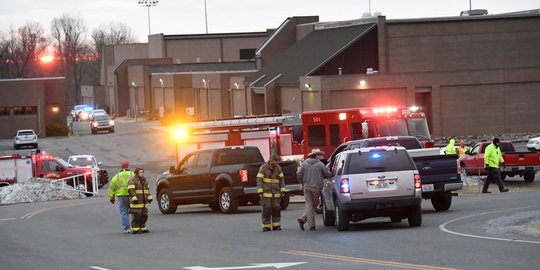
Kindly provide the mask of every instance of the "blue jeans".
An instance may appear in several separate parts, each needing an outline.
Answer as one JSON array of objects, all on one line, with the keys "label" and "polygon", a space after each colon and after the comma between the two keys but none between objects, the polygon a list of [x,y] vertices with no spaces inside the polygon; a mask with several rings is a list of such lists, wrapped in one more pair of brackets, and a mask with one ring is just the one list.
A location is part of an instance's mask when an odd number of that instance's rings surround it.
[{"label": "blue jeans", "polygon": [[130,204],[130,198],[127,196],[119,196],[121,197],[117,197],[117,200],[119,209],[120,221],[122,226],[124,230],[129,230],[130,228],[129,212]]}]

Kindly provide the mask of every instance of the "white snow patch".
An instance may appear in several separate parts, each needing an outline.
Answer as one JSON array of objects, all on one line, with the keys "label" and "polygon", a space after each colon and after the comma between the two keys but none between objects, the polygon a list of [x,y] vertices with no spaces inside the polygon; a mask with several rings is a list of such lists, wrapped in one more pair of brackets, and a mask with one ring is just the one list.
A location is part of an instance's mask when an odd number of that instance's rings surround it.
[{"label": "white snow patch", "polygon": [[483,227],[486,232],[494,234],[520,234],[538,237],[540,237],[540,211],[533,211],[529,212],[522,212],[513,214],[509,216],[504,216],[494,219],[488,221]]},{"label": "white snow patch", "polygon": [[0,205],[9,204],[24,203],[45,201],[54,200],[72,199],[85,198],[86,196],[72,187],[60,181],[51,181],[50,179],[32,178],[28,182],[6,186],[0,188]]}]

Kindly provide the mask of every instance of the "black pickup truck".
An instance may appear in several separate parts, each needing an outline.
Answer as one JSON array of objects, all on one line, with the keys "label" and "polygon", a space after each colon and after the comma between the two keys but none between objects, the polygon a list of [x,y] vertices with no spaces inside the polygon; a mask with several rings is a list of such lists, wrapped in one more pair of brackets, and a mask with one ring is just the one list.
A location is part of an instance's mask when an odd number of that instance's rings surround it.
[{"label": "black pickup truck", "polygon": [[415,164],[420,174],[422,186],[422,198],[431,200],[433,207],[438,211],[445,211],[450,208],[452,200],[452,196],[457,196],[457,193],[451,193],[464,187],[461,178],[459,163],[457,155],[441,155],[438,148],[422,148],[421,144],[415,136],[396,136],[394,137],[383,137],[363,139],[346,142],[337,147],[328,160],[328,166],[332,166],[333,158],[336,154],[346,150],[358,148],[378,146],[402,146],[407,149]]},{"label": "black pickup truck", "polygon": [[[177,167],[171,166],[168,172],[161,174],[157,179],[157,190],[158,204],[160,211],[164,214],[171,214],[176,212],[178,205],[197,204],[208,204],[212,210],[227,213],[236,213],[239,205],[255,204],[260,203],[256,185],[256,176],[260,167],[265,161],[257,147],[247,146],[238,146],[194,151],[186,155]],[[296,194],[301,194],[301,187],[296,178],[297,165],[296,161],[283,161],[279,163],[285,176],[286,196],[282,199],[281,206],[283,210],[288,207],[290,196]]]}]

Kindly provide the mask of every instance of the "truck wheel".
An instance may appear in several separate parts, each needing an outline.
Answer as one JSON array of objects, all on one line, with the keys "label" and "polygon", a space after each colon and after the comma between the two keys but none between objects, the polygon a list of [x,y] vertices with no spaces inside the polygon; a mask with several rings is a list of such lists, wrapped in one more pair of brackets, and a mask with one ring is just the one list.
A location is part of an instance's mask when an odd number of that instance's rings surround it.
[{"label": "truck wheel", "polygon": [[232,191],[230,187],[226,186],[221,189],[218,196],[219,206],[222,212],[227,214],[236,213],[238,209],[239,203],[239,202],[238,198],[234,197],[232,193]]},{"label": "truck wheel", "polygon": [[436,211],[445,211],[449,209],[451,205],[452,201],[452,197],[450,193],[443,193],[445,194],[436,195],[431,198],[431,202]]},{"label": "truck wheel", "polygon": [[220,210],[220,209],[219,205],[217,201],[213,202],[212,202],[208,204],[209,208],[213,211],[216,212]]},{"label": "truck wheel", "polygon": [[410,227],[416,227],[421,226],[422,222],[422,218],[421,207],[419,206],[415,206],[410,209],[408,220],[408,222]]},{"label": "truck wheel", "polygon": [[339,205],[339,202],[336,202],[335,207],[336,211],[335,212],[335,223],[338,231],[347,231],[349,228],[349,223],[350,217],[348,212],[342,211]]},{"label": "truck wheel", "polygon": [[285,196],[281,198],[280,203],[281,210],[286,210],[288,208],[290,201],[290,195],[286,194],[288,195],[285,195]]},{"label": "truck wheel", "polygon": [[527,183],[532,183],[534,181],[535,177],[535,172],[533,171],[526,171],[524,174],[524,181]]},{"label": "truck wheel", "polygon": [[177,205],[173,202],[171,194],[166,188],[164,188],[159,191],[158,196],[158,204],[160,211],[164,214],[171,214],[175,213],[177,209]]},{"label": "truck wheel", "polygon": [[335,226],[336,222],[336,218],[335,211],[331,211],[327,209],[326,205],[323,201],[323,207],[322,205],[323,213],[322,211],[323,220],[323,224],[326,226]]}]

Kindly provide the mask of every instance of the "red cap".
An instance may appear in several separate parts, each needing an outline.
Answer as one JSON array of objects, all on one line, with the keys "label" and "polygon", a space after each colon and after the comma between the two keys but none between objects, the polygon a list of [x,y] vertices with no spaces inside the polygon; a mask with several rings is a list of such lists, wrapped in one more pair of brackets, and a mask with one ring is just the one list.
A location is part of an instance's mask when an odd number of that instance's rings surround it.
[{"label": "red cap", "polygon": [[128,168],[129,166],[129,162],[127,161],[123,161],[120,163],[122,169],[123,168]]}]

